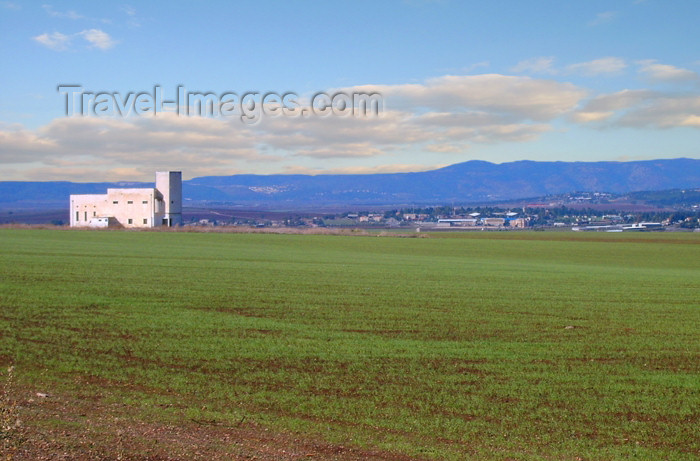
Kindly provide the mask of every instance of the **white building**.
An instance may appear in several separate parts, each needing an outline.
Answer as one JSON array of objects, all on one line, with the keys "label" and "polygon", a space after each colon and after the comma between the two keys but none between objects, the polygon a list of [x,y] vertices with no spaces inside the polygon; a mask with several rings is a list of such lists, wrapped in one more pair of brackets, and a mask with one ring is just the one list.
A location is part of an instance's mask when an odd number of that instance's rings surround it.
[{"label": "white building", "polygon": [[504,226],[506,221],[505,218],[487,217],[489,218],[482,218],[481,221],[484,226],[500,227]]},{"label": "white building", "polygon": [[440,227],[473,227],[477,225],[477,219],[473,218],[447,218],[443,219],[439,219],[437,226]]},{"label": "white building", "polygon": [[158,227],[163,226],[170,227],[182,224],[182,174],[178,171],[156,172],[156,179],[155,188],[140,188],[108,189],[106,194],[70,195],[70,227],[117,227],[122,226],[128,228]]}]

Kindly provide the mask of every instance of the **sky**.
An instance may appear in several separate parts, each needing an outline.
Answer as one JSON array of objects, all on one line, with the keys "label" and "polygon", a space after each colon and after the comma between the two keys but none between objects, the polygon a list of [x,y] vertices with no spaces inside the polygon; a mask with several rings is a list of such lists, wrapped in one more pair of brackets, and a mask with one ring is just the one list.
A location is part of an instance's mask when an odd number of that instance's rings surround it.
[{"label": "sky", "polygon": [[[247,1],[41,2],[12,0],[0,2],[0,180],[151,181],[155,170],[181,170],[185,179],[201,176],[240,174],[314,174],[424,171],[474,159],[498,163],[522,160],[551,161],[627,161],[700,156],[700,3],[696,0],[523,0]],[[178,95],[210,93],[211,111],[192,100],[175,102]],[[356,94],[374,97],[374,111],[362,112]]]}]

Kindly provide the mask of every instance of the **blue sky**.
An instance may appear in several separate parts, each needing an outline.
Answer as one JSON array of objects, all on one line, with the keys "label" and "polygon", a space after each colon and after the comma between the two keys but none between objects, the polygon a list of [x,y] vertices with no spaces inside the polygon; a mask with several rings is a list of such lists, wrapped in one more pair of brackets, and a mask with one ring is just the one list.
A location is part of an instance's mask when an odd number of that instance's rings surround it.
[{"label": "blue sky", "polygon": [[[693,0],[557,1],[440,1],[403,0],[375,2],[256,1],[252,2],[36,2],[0,1],[0,57],[2,61],[0,119],[0,180],[150,180],[155,169],[181,169],[186,177],[243,173],[355,173],[419,171],[474,159],[503,162],[527,159],[554,161],[617,161],[681,157],[700,158],[700,103],[699,2]],[[192,92],[258,92],[295,93],[302,108],[316,92],[370,92],[382,95],[383,106],[378,117],[263,117],[252,125],[235,116],[184,116],[171,112],[123,116],[113,113],[66,117],[64,96],[56,90],[60,84],[78,84],[86,91],[125,94],[161,88],[167,98],[176,94],[178,85]]]}]

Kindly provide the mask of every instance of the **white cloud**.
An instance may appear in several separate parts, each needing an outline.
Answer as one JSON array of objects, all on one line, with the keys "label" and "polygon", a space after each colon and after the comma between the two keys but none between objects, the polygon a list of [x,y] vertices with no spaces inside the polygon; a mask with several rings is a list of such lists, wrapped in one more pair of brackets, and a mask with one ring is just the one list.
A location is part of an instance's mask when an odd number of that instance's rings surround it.
[{"label": "white cloud", "polygon": [[445,143],[441,144],[429,144],[424,147],[428,151],[438,153],[460,153],[464,152],[469,149],[469,145],[465,144],[452,144]]},{"label": "white cloud", "polygon": [[573,74],[577,74],[589,76],[596,76],[604,74],[615,74],[620,72],[626,68],[627,64],[624,59],[615,57],[605,57],[586,62],[572,64],[560,69],[554,67],[554,57],[538,57],[521,61],[509,70],[515,73],[542,74],[550,75]]},{"label": "white cloud", "polygon": [[53,9],[54,8],[50,5],[45,4],[41,6],[50,16],[55,17],[69,19],[73,20],[84,19],[85,17],[79,14],[72,10],[64,12],[60,12]]},{"label": "white cloud", "polygon": [[127,22],[127,26],[131,28],[137,28],[141,26],[141,20],[137,17],[137,13],[135,8],[130,5],[125,5],[120,9],[126,14],[128,18]]},{"label": "white cloud", "polygon": [[587,103],[586,110],[595,111],[614,111],[624,109],[633,106],[642,102],[656,97],[658,93],[648,90],[624,90],[614,93],[597,96]]},{"label": "white cloud", "polygon": [[611,119],[619,111],[623,111],[627,109],[654,97],[654,93],[648,90],[624,90],[615,93],[600,95],[592,99],[581,109],[571,116],[574,121],[579,123],[600,122]]},{"label": "white cloud", "polygon": [[55,32],[50,34],[46,33],[33,37],[34,40],[50,49],[57,51],[62,51],[67,50],[69,46],[71,41],[71,37],[58,32]]},{"label": "white cloud", "polygon": [[639,71],[649,79],[654,82],[695,82],[700,81],[700,74],[693,71],[673,66],[672,65],[660,64],[655,60],[643,60],[636,63],[640,65]]},{"label": "white cloud", "polygon": [[512,72],[519,73],[542,74],[554,74],[558,72],[553,68],[554,58],[552,57],[538,57],[521,61],[511,69]]},{"label": "white cloud", "polygon": [[598,26],[604,24],[609,23],[617,17],[618,13],[614,11],[606,11],[604,12],[598,13],[594,19],[587,24],[590,26]]},{"label": "white cloud", "polygon": [[88,29],[75,34],[69,35],[63,34],[59,32],[55,32],[50,34],[46,33],[40,35],[32,38],[37,42],[47,47],[56,51],[64,51],[69,49],[74,37],[81,37],[88,42],[90,48],[96,48],[105,51],[115,46],[117,42],[107,33],[98,29]]},{"label": "white cloud", "polygon": [[0,126],[0,163],[7,165],[34,165],[38,162],[48,168],[71,168],[87,170],[91,169],[97,177],[104,177],[104,171],[119,168],[143,168],[148,171],[167,165],[178,165],[190,171],[228,171],[235,170],[236,161],[254,160],[261,163],[272,161],[278,157],[266,155],[255,148],[252,138],[243,131],[235,129],[226,121],[193,117],[179,117],[173,114],[161,114],[156,117],[121,119],[89,117],[69,117],[57,119],[33,132],[17,126]]},{"label": "white cloud", "polygon": [[566,69],[570,73],[582,74],[589,76],[595,76],[603,74],[615,74],[620,72],[627,67],[625,60],[615,57],[606,57],[586,62],[569,65]]},{"label": "white cloud", "polygon": [[101,50],[106,50],[112,48],[116,43],[110,36],[110,35],[103,31],[98,29],[88,29],[90,30],[85,30],[79,33],[83,38],[89,42],[91,46],[97,48]]},{"label": "white cloud", "polygon": [[373,157],[382,155],[383,151],[374,147],[369,143],[354,143],[338,145],[330,147],[317,147],[309,149],[300,149],[293,155],[304,157],[327,159],[334,158],[352,158]]},{"label": "white cloud", "polygon": [[503,119],[516,120],[550,120],[572,110],[581,99],[586,95],[586,91],[571,84],[519,76],[509,76],[497,74],[485,74],[468,76],[446,76],[427,80],[424,84],[384,85],[354,87],[349,90],[377,92],[383,95],[386,107],[392,109],[416,111],[421,108],[442,112],[466,112],[481,111],[497,115]]},{"label": "white cloud", "polygon": [[0,163],[10,163],[31,161],[45,154],[49,154],[56,146],[53,140],[47,139],[18,125],[0,125]]},{"label": "white cloud", "polygon": [[621,126],[652,128],[661,129],[679,127],[687,127],[700,128],[700,96],[695,96],[689,97],[674,95],[656,95],[656,97],[646,101],[633,107],[621,116],[617,122]]},{"label": "white cloud", "polygon": [[[354,119],[311,118],[307,119],[271,119],[251,127],[238,121],[196,117],[180,117],[175,114],[163,113],[155,117],[135,117],[124,119],[89,117],[74,117],[57,119],[36,130],[0,127],[0,162],[5,169],[20,164],[41,164],[48,168],[66,167],[64,176],[74,169],[93,169],[96,177],[104,177],[105,171],[112,171],[116,168],[137,168],[148,171],[166,164],[189,171],[200,171],[204,174],[225,174],[229,171],[280,171],[287,167],[304,163],[304,159],[323,159],[333,163],[331,167],[340,168],[338,160],[387,158],[389,164],[396,164],[404,152],[424,149],[434,155],[454,155],[453,151],[464,149],[465,141],[477,143],[520,142],[533,139],[549,127],[545,125],[514,124],[510,125],[484,124],[473,127],[439,124],[439,117],[424,125],[421,118],[408,113],[395,113],[362,123],[352,123]],[[249,166],[242,169],[241,161]]]},{"label": "white cloud", "polygon": [[[242,123],[238,117],[213,118],[186,116],[165,112],[158,115],[117,118],[91,116],[59,118],[35,130],[0,127],[0,161],[6,169],[46,168],[40,173],[47,176],[52,169],[66,168],[65,172],[94,170],[96,177],[104,177],[103,172],[135,167],[146,172],[165,165],[203,174],[227,174],[231,171],[281,171],[289,167],[307,165],[312,160],[325,159],[330,168],[359,168],[352,161],[362,161],[364,166],[383,160],[389,165],[414,164],[403,156],[423,152],[430,153],[431,163],[456,161],[456,153],[464,152],[477,144],[520,143],[531,141],[553,129],[549,122],[572,112],[586,95],[584,90],[573,85],[529,78],[497,75],[439,77],[419,84],[366,86],[366,90],[379,91],[384,97],[386,109],[378,116],[358,117],[263,117],[260,123],[250,126]],[[339,89],[350,93],[358,88]]]},{"label": "white cloud", "polygon": [[644,90],[626,90],[612,94],[601,95],[591,100],[579,111],[572,116],[573,121],[581,123],[595,123],[599,126],[604,127],[623,126],[621,127],[662,129],[684,127],[700,128],[700,96],[692,95]]},{"label": "white cloud", "polygon": [[461,68],[461,72],[466,73],[470,73],[476,69],[481,68],[486,68],[490,67],[490,62],[488,61],[483,61],[481,62],[475,63],[471,65],[467,66],[462,69]]},{"label": "white cloud", "polygon": [[583,123],[602,122],[611,118],[615,113],[612,111],[581,111],[572,115],[572,121],[579,123]]},{"label": "white cloud", "polygon": [[174,114],[164,113],[154,117],[137,117],[128,119],[85,117],[69,117],[56,119],[46,126],[38,130],[38,134],[45,138],[53,140],[67,153],[93,155],[98,144],[102,151],[98,156],[138,162],[143,154],[148,158],[157,158],[180,157],[185,160],[191,155],[200,155],[212,158],[217,156],[242,158],[255,155],[252,142],[243,137],[241,132],[235,132],[227,121],[197,117],[180,117]]}]

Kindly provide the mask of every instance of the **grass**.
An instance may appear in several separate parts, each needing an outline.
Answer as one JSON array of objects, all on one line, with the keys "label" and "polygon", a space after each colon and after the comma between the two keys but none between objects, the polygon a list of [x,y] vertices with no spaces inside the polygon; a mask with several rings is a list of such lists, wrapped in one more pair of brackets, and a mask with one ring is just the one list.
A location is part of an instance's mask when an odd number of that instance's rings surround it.
[{"label": "grass", "polygon": [[[700,237],[694,234],[450,233],[415,239],[313,235],[273,235],[0,229],[0,366],[15,365],[16,379],[31,390],[129,408],[127,421],[178,424],[186,421],[234,428],[249,425],[329,443],[429,459],[619,459],[696,459],[700,454],[700,296]],[[78,431],[85,418],[66,415],[55,420],[35,419],[35,425]]]}]

